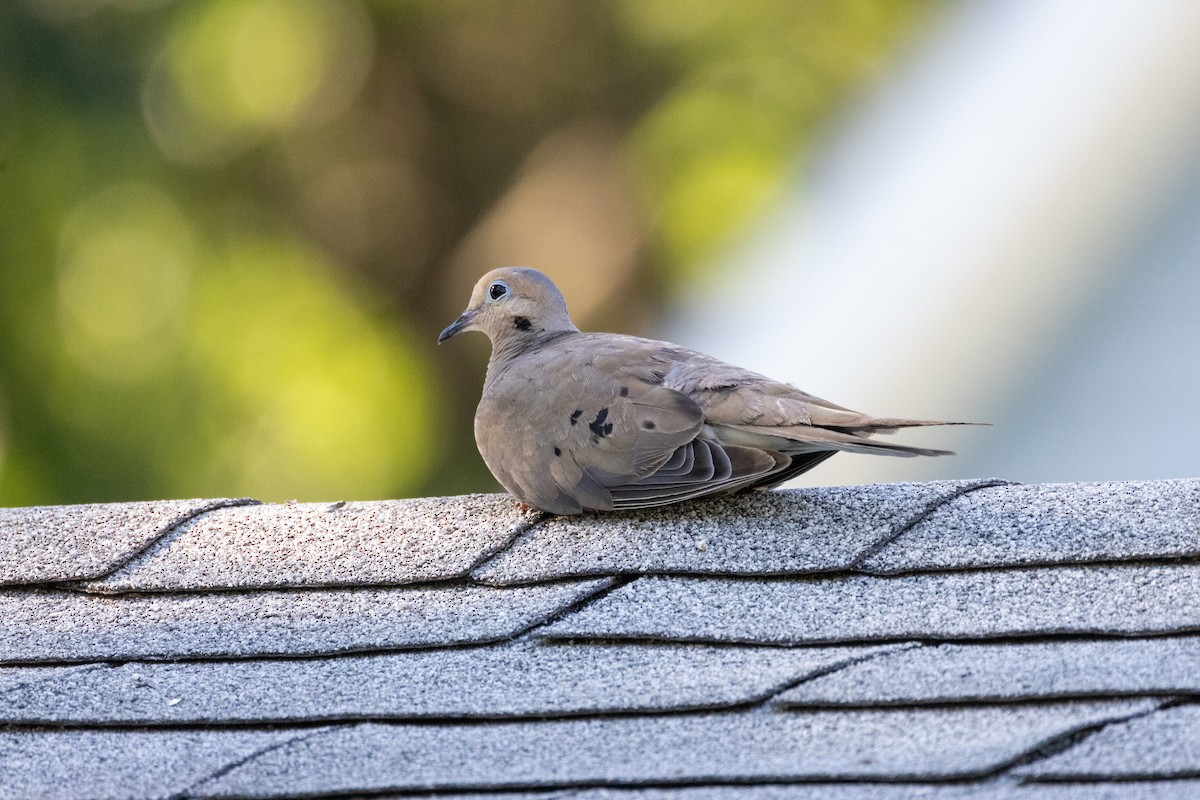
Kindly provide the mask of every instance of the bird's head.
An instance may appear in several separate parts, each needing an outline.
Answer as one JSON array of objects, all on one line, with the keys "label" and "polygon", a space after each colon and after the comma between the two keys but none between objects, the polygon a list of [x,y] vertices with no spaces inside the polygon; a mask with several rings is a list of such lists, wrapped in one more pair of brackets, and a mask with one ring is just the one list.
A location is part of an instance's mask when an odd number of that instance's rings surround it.
[{"label": "bird's head", "polygon": [[507,267],[494,270],[483,276],[474,288],[467,310],[456,320],[442,331],[438,339],[439,344],[463,331],[479,330],[488,335],[494,345],[547,332],[578,330],[571,321],[562,295],[550,279],[539,271],[528,268]]}]

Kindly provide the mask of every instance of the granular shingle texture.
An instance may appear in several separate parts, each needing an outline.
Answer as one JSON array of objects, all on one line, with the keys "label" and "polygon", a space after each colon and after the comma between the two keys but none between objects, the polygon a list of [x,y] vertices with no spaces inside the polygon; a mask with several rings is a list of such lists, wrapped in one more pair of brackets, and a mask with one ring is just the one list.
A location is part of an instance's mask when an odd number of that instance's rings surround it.
[{"label": "granular shingle texture", "polygon": [[1074,748],[1017,770],[1023,777],[1051,780],[1141,779],[1160,777],[1200,777],[1197,763],[1200,759],[1200,705],[1182,705],[1163,709],[1153,714],[1106,726]]},{"label": "granular shingle texture", "polygon": [[862,568],[883,573],[918,570],[1032,564],[1078,563],[1145,558],[1200,556],[1200,520],[1195,519],[1195,509],[1200,506],[1200,478],[1195,480],[1032,485],[982,488],[949,507],[940,508],[912,527],[901,540],[863,561]]},{"label": "granular shingle texture", "polygon": [[[1021,783],[1002,777],[993,780],[943,784],[839,783],[816,783],[702,786],[659,789],[593,789],[570,793],[571,800],[1188,800],[1200,796],[1200,781],[1179,780],[1141,781],[1134,783]],[[548,800],[555,795],[520,795],[503,794],[503,798]]]},{"label": "granular shingle texture", "polygon": [[177,528],[173,535],[110,576],[80,587],[100,592],[190,591],[229,588],[314,587],[411,584],[465,574],[477,561],[498,550],[539,516],[497,496],[475,496],[378,502],[265,505],[234,511],[218,511],[195,518]]},{"label": "granular shingle texture", "polygon": [[353,789],[392,790],[542,786],[738,780],[893,778],[923,779],[983,775],[1007,764],[1045,740],[1087,726],[1149,710],[1149,700],[1031,707],[992,707],[938,711],[922,710],[714,714],[434,726],[364,724],[341,728],[278,748],[232,771],[203,789],[215,796],[243,796],[261,791],[280,775],[286,775],[291,791],[309,794],[345,792]]},{"label": "granular shingle texture", "polygon": [[0,733],[0,786],[6,798],[36,798],[48,800],[118,800],[131,797],[155,798],[181,796],[199,782],[225,766],[268,751],[296,737],[294,732],[251,732],[175,731],[155,733],[100,731],[27,731]]},{"label": "granular shingle texture", "polygon": [[617,646],[613,645],[541,646],[525,640],[491,647],[408,651],[355,657],[158,663],[95,664],[57,670],[10,668],[1,672],[6,721],[63,724],[143,724],[282,722],[292,720],[488,718],[568,715],[732,707],[775,694],[779,688],[895,648],[891,647],[755,648],[672,645]]},{"label": "granular shingle texture", "polygon": [[103,596],[56,590],[0,593],[0,616],[6,623],[0,630],[0,662],[155,659],[310,655],[466,644],[506,639],[607,585],[606,578],[500,590],[491,587],[312,590],[294,593],[270,591],[240,593]]},{"label": "granular shingle texture", "polygon": [[487,583],[509,584],[585,575],[664,573],[758,575],[800,574],[844,569],[921,518],[929,510],[959,495],[996,482],[949,481],[945,482],[745,494],[735,497],[604,517],[557,517],[537,526],[502,553],[474,571],[474,577]]},{"label": "granular shingle texture", "polygon": [[0,510],[0,798],[150,798],[422,796],[479,800],[913,800],[1163,800],[1200,795],[1200,481],[1033,486],[973,481],[753,493],[647,512],[561,519],[523,510],[497,495],[363,503],[247,505],[250,501],[194,501]]},{"label": "granular shingle texture", "polygon": [[806,681],[779,695],[777,699],[786,704],[817,706],[881,706],[923,703],[1024,700],[1149,695],[1200,695],[1200,636],[1173,636],[1124,639],[1065,639],[1021,643],[939,644],[894,651]]},{"label": "granular shingle texture", "polygon": [[971,639],[1049,634],[1119,634],[1162,633],[1200,628],[1200,565],[1131,565],[1087,567],[1025,568],[1001,571],[949,572],[882,578],[858,575],[823,579],[772,581],[678,577],[644,577],[624,586],[578,612],[542,630],[543,636],[682,641],[720,641],[782,643],[869,641],[912,638]]},{"label": "granular shingle texture", "polygon": [[221,507],[245,505],[255,501],[222,499],[218,500],[193,500],[0,509],[0,584],[23,584],[93,578],[107,574],[129,560],[177,526],[196,516]]}]

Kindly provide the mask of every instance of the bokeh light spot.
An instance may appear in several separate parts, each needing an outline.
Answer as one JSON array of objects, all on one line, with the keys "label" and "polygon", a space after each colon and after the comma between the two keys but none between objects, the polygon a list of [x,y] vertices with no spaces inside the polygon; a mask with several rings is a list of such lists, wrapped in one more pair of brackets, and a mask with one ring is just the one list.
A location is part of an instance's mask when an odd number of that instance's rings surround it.
[{"label": "bokeh light spot", "polygon": [[262,137],[285,132],[298,124],[327,119],[344,110],[359,92],[368,72],[373,52],[373,33],[363,10],[357,3],[310,0],[219,0],[197,10],[187,9],[160,59],[147,78],[143,101],[147,123],[162,151],[180,160],[198,163],[223,162]]},{"label": "bokeh light spot", "polygon": [[681,172],[670,185],[663,199],[664,219],[660,232],[663,244],[672,258],[677,260],[683,271],[695,271],[706,265],[705,256],[723,244],[724,240],[755,218],[774,200],[780,186],[780,167],[769,155],[759,152],[722,154]]},{"label": "bokeh light spot", "polygon": [[228,37],[225,64],[231,104],[242,121],[270,128],[288,125],[296,118],[303,105],[315,95],[328,65],[329,45],[322,34],[320,18],[302,3],[284,3],[277,0],[247,4],[234,14]]},{"label": "bokeh light spot", "polygon": [[61,322],[76,361],[93,373],[116,378],[142,374],[162,353],[163,335],[185,300],[193,264],[193,235],[185,219],[165,193],[149,185],[121,184],[102,190],[80,204],[68,218],[61,235],[57,288]]},{"label": "bokeh light spot", "polygon": [[786,129],[764,115],[753,100],[735,92],[699,85],[676,93],[648,115],[633,137],[631,153],[653,202],[661,210],[660,233],[666,256],[681,269],[694,270],[705,263],[705,258],[759,212],[777,189],[784,173]]},{"label": "bokeh light spot", "polygon": [[284,242],[256,241],[233,244],[225,262],[209,271],[197,312],[196,357],[219,402],[202,406],[203,426],[214,438],[198,451],[214,454],[207,473],[219,490],[269,499],[373,498],[410,490],[423,476],[431,459],[431,370],[419,357],[411,333],[372,317],[334,276],[335,270],[307,249]]}]

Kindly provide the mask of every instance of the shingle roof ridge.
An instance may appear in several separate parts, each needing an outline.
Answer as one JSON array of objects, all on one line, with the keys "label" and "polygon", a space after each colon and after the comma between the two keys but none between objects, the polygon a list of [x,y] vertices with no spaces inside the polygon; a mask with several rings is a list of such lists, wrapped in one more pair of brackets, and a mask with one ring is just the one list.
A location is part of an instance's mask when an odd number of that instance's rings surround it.
[{"label": "shingle roof ridge", "polygon": [[[249,499],[211,501],[175,517],[151,537],[90,572],[101,577],[75,581],[76,588],[97,593],[416,586],[465,577],[490,585],[536,584],[577,577],[641,574],[762,576],[859,573],[880,575],[1078,563],[1121,562],[1200,556],[1200,536],[1181,535],[1177,508],[1200,510],[1200,479],[1017,485],[997,478],[966,481],[781,490],[645,512],[570,519],[519,510],[504,494],[341,503],[265,504]],[[1089,513],[1123,534],[1116,538],[1090,535]],[[62,584],[69,573],[66,569],[15,585]],[[168,512],[173,500],[144,502],[145,514]],[[1112,508],[1097,506],[1094,497],[1114,496]],[[92,504],[86,508],[122,510],[124,504]],[[1066,520],[1069,535],[1051,537]]]},{"label": "shingle roof ridge", "polygon": [[628,574],[796,575],[844,572],[874,543],[889,540],[942,505],[943,501],[995,482],[970,480],[793,489],[746,493],[664,508],[591,517],[550,517],[534,525],[507,548],[472,571],[472,578],[491,585],[514,585],[571,577]]},{"label": "shingle roof ridge", "polygon": [[113,563],[106,571],[71,583],[81,583],[85,580],[92,581],[101,580],[124,569],[141,558],[147,553],[173,540],[187,524],[219,510],[230,508],[243,508],[263,505],[263,501],[249,497],[215,500],[191,511],[180,515],[162,527],[158,536],[137,549],[130,552],[123,558]]},{"label": "shingle roof ridge", "polygon": [[0,508],[0,586],[17,586],[85,579],[100,579],[120,569],[191,520],[219,509],[259,505],[259,500],[242,498],[142,501]]},{"label": "shingle roof ridge", "polygon": [[474,564],[503,549],[544,515],[523,510],[503,495],[472,495],[326,503],[264,503],[250,511],[236,512],[220,509],[189,521],[104,579],[77,583],[78,589],[99,594],[130,592],[209,591],[237,589],[376,587],[423,585],[466,577]]},{"label": "shingle roof ridge", "polygon": [[1002,487],[982,487],[937,508],[895,540],[856,563],[858,572],[881,576],[943,571],[1084,564],[1149,562],[1200,557],[1200,478],[1130,481],[1097,481],[1068,483],[1014,484]]}]

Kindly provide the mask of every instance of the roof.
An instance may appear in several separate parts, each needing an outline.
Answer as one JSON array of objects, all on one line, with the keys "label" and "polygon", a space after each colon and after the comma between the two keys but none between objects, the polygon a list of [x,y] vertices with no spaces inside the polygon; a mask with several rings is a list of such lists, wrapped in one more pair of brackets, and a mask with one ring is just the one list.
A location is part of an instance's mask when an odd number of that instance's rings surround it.
[{"label": "roof", "polygon": [[274,505],[245,500],[200,500],[0,510],[0,796],[49,798],[205,798],[410,794],[599,800],[998,798],[1200,798],[1200,480],[1022,486],[993,481],[900,484],[752,493],[637,513],[551,519],[497,494],[396,501]]}]

